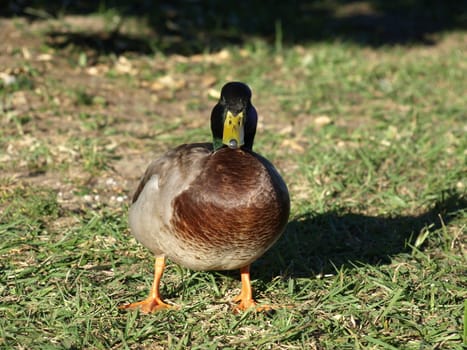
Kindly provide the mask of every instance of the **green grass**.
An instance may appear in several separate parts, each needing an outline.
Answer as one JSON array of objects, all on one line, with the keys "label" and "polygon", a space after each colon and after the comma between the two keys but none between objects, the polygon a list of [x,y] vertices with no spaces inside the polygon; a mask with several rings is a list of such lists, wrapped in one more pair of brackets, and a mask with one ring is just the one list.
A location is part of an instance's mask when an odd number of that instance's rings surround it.
[{"label": "green grass", "polygon": [[[466,254],[466,114],[464,33],[445,33],[434,46],[364,48],[350,43],[332,42],[290,46],[276,41],[272,46],[256,38],[239,47],[226,47],[227,56],[214,53],[196,57],[128,55],[134,75],[117,70],[114,56],[100,56],[95,64],[109,68],[96,76],[86,75],[88,60],[77,67],[79,50],[51,50],[54,65],[46,66],[11,51],[10,68],[27,67],[30,74],[13,86],[0,88],[0,98],[6,111],[0,122],[0,170],[0,344],[1,348],[74,349],[245,349],[460,349],[465,346]],[[150,315],[118,311],[117,305],[146,297],[152,281],[153,256],[132,238],[127,225],[128,200],[145,165],[155,156],[180,143],[209,140],[209,112],[215,102],[208,89],[218,90],[227,79],[245,81],[253,88],[253,101],[261,118],[254,148],[276,164],[288,184],[292,199],[292,214],[283,238],[251,268],[257,300],[281,306],[272,314],[252,313],[232,314],[230,300],[239,292],[238,272],[195,272],[169,263],[163,279],[162,295],[182,308]],[[186,82],[179,86],[166,81],[163,89],[150,87],[166,75]],[[32,56],[44,49],[38,41],[30,49]],[[17,29],[21,38],[28,38],[27,26]],[[23,94],[28,104],[22,103],[17,94]]]}]

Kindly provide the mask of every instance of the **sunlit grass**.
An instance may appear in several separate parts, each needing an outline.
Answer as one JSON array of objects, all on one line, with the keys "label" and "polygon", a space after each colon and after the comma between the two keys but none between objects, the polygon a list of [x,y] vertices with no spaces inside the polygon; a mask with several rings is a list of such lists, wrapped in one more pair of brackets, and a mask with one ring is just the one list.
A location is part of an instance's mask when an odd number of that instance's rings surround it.
[{"label": "sunlit grass", "polygon": [[[119,70],[116,57],[100,56],[102,73],[88,74],[89,61],[76,65],[80,53],[71,50],[72,59],[54,58],[59,69],[35,69],[27,59],[14,61],[33,72],[19,85],[0,89],[7,111],[1,121],[0,188],[0,345],[7,348],[245,349],[333,349],[462,348],[464,301],[467,296],[465,280],[466,211],[465,54],[458,47],[465,41],[464,34],[452,33],[432,47],[383,47],[375,50],[347,43],[321,43],[298,46],[271,45],[254,38],[241,47],[228,47],[223,52],[182,58],[177,56],[128,56],[132,74]],[[274,314],[231,313],[232,299],[239,291],[238,272],[194,272],[169,263],[163,279],[162,295],[182,309],[148,315],[117,310],[118,304],[146,297],[152,281],[153,256],[132,238],[127,225],[128,198],[144,168],[154,156],[181,143],[209,140],[209,114],[217,91],[228,80],[243,80],[253,88],[253,101],[261,116],[254,149],[275,163],[288,184],[292,199],[292,214],[286,232],[276,245],[253,265],[252,273],[258,301],[280,306]]]}]

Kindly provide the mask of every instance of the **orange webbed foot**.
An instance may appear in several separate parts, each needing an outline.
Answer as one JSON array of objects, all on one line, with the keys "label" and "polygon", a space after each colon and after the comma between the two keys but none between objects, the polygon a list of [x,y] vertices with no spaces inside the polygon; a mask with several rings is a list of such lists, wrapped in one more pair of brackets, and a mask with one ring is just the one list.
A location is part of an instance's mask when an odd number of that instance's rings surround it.
[{"label": "orange webbed foot", "polygon": [[249,266],[241,268],[241,276],[242,284],[241,293],[237,297],[232,300],[235,302],[240,302],[232,309],[236,313],[242,311],[246,311],[250,309],[253,309],[258,312],[268,311],[272,310],[272,307],[265,305],[257,306],[256,302],[252,296],[252,291],[250,277]]},{"label": "orange webbed foot", "polygon": [[173,308],[177,308],[176,306],[170,305],[164,302],[160,296],[159,287],[160,281],[162,277],[165,266],[165,256],[156,257],[155,264],[154,280],[149,297],[142,301],[137,302],[128,304],[120,305],[118,308],[122,310],[129,310],[140,309],[144,313],[152,313],[160,310]]},{"label": "orange webbed foot", "polygon": [[143,313],[147,314],[162,310],[173,308],[177,307],[164,302],[159,298],[148,297],[144,300],[128,304],[120,305],[118,308],[122,310],[129,310],[140,309]]},{"label": "orange webbed foot", "polygon": [[257,302],[254,299],[250,298],[244,298],[241,294],[232,300],[235,302],[239,302],[238,304],[233,307],[233,312],[236,313],[242,312],[250,310],[254,310],[256,312],[267,312],[273,310],[272,306],[266,305],[262,305],[258,306]]},{"label": "orange webbed foot", "polygon": [[233,311],[236,312],[245,311],[249,309],[256,308],[257,303],[256,303],[254,299],[246,297],[247,296],[241,295],[244,293],[240,293],[238,296],[233,299],[233,302],[238,303],[238,304],[233,307]]}]

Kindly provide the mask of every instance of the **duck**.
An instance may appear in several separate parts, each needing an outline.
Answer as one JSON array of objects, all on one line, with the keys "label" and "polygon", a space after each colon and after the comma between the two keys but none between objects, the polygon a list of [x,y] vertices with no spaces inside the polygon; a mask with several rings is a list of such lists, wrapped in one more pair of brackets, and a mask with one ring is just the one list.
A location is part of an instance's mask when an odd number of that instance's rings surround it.
[{"label": "duck", "polygon": [[149,164],[133,196],[129,212],[129,225],[134,238],[155,255],[154,277],[149,296],[142,301],[120,305],[120,309],[139,309],[144,313],[151,313],[163,309],[177,307],[164,301],[160,292],[160,286],[167,259],[188,269],[205,271],[240,270],[241,282],[241,293],[233,299],[235,311],[245,311],[251,308],[257,310],[270,308],[259,306],[253,296],[250,273],[250,265],[259,258],[277,241],[284,231],[290,214],[290,199],[287,185],[270,161],[252,150],[257,127],[258,114],[251,101],[252,93],[248,85],[242,82],[232,81],[222,87],[219,100],[212,110],[210,122],[213,142],[184,144],[170,150]]}]

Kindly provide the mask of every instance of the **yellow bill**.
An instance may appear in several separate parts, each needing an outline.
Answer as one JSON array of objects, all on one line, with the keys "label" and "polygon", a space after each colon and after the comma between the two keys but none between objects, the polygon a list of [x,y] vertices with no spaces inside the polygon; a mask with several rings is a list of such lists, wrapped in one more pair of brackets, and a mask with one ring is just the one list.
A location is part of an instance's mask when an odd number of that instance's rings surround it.
[{"label": "yellow bill", "polygon": [[231,148],[237,148],[241,147],[244,143],[244,113],[242,112],[234,116],[230,111],[228,111],[224,122],[223,135],[223,144],[224,144]]}]

